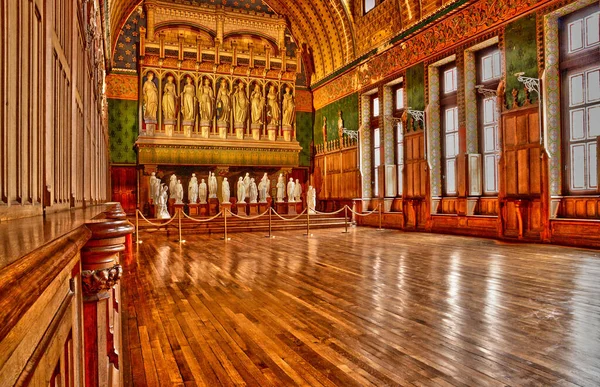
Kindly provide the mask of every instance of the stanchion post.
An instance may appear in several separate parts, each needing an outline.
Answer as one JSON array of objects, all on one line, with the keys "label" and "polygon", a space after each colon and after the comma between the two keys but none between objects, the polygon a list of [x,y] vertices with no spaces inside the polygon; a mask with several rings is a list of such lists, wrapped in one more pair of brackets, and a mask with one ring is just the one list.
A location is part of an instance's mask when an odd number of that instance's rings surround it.
[{"label": "stanchion post", "polygon": [[223,209],[224,223],[224,241],[227,241],[227,213],[228,209],[226,207]]},{"label": "stanchion post", "polygon": [[136,209],[136,227],[135,231],[136,235],[136,244],[139,244],[139,209]]},{"label": "stanchion post", "polygon": [[379,202],[379,206],[378,210],[379,214],[379,230],[382,230],[382,207],[381,202]]},{"label": "stanchion post", "polygon": [[270,238],[272,238],[272,215],[271,217],[272,212],[272,208],[270,206],[268,210],[269,216],[269,233],[267,237]]},{"label": "stanchion post", "polygon": [[348,233],[348,220],[347,211],[348,207],[346,204],[344,207],[344,215],[345,225],[345,229],[344,233]]},{"label": "stanchion post", "polygon": [[178,214],[179,232],[179,243],[183,243],[182,236],[182,222],[181,224],[182,218],[182,209],[180,208],[178,208]]},{"label": "stanchion post", "polygon": [[308,210],[306,211],[307,215],[307,232],[306,236],[309,238],[311,234],[310,233],[310,214]]}]

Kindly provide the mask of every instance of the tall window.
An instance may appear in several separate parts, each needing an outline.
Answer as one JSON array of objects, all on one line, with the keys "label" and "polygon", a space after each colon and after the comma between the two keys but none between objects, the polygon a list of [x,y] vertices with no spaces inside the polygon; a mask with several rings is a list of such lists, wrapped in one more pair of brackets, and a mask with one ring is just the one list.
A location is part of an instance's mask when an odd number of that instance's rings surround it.
[{"label": "tall window", "polygon": [[379,98],[376,93],[371,99],[371,110],[370,125],[373,131],[373,178],[374,182],[373,191],[373,196],[378,197],[380,192],[379,189],[380,172],[382,156],[380,122],[379,118],[380,114],[380,109]]},{"label": "tall window", "polygon": [[560,20],[561,46],[561,56],[560,61],[562,89],[563,95],[561,101],[561,113],[563,117],[565,165],[565,187],[567,192],[571,194],[584,194],[595,193],[598,188],[597,153],[597,138],[600,134],[600,59],[599,8],[597,4],[571,14]]},{"label": "tall window", "polygon": [[443,143],[443,161],[444,193],[448,196],[452,196],[457,194],[456,187],[456,159],[459,149],[458,126],[457,86],[457,70],[455,62],[440,68],[441,88],[440,105],[442,129],[444,134]]},{"label": "tall window", "polygon": [[[395,156],[397,180],[397,192],[400,197],[403,193],[403,167],[404,163],[403,140],[403,125],[401,120],[395,120],[396,124],[395,131]],[[404,89],[402,83],[393,89],[393,93],[394,107],[393,114],[395,118],[401,118],[404,112],[405,107],[404,102]]]},{"label": "tall window", "polygon": [[365,14],[372,10],[373,9],[378,5],[384,1],[382,0],[363,0],[363,14]]},{"label": "tall window", "polygon": [[[484,194],[490,195],[494,195],[498,193],[498,166],[499,156],[498,115],[496,100],[496,96],[483,93],[477,93],[478,105],[478,133],[480,133],[480,145],[483,161],[483,172]],[[501,76],[501,54],[497,46],[492,46],[478,52],[476,56],[477,66],[477,83],[484,89],[493,90],[497,89]]]}]

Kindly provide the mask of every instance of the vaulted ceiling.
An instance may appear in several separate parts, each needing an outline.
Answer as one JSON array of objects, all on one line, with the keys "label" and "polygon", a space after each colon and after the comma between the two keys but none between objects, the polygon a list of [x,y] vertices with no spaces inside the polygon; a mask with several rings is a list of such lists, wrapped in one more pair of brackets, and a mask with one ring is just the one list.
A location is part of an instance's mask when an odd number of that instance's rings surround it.
[{"label": "vaulted ceiling", "polygon": [[[354,59],[356,50],[354,36],[353,26],[347,4],[347,0],[251,0],[169,0],[176,3],[185,4],[197,4],[201,2],[212,5],[220,5],[252,11],[268,13],[272,11],[288,19],[290,29],[299,47],[307,46],[313,56],[305,56],[305,61],[310,67],[314,67],[313,83],[321,79]],[[105,0],[107,4],[111,49],[115,47],[119,32],[131,12],[138,6],[142,4],[144,0]]]}]

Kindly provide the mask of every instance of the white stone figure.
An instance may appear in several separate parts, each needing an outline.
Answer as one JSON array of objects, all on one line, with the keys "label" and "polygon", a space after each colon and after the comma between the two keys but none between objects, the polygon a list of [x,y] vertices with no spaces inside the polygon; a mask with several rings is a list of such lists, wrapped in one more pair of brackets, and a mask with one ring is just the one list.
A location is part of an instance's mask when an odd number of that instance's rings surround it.
[{"label": "white stone figure", "polygon": [[259,183],[258,186],[259,201],[262,203],[265,203],[266,201],[266,193],[264,176]]},{"label": "white stone figure", "polygon": [[249,195],[250,199],[250,203],[257,203],[258,191],[256,183],[254,178],[251,178],[250,187],[250,193]]},{"label": "white stone figure", "polygon": [[154,73],[150,72],[147,75],[147,79],[143,85],[144,107],[144,120],[152,122],[156,122],[157,117],[158,101],[158,92],[157,87],[154,81]]},{"label": "white stone figure", "polygon": [[270,189],[271,185],[270,180],[266,172],[264,175],[265,182],[266,198],[267,198],[271,197],[270,193]]},{"label": "white stone figure", "polygon": [[315,214],[316,212],[316,190],[311,186],[310,185],[307,191],[307,204],[308,210],[310,214]]},{"label": "white stone figure", "polygon": [[204,179],[202,179],[200,184],[199,185],[199,199],[201,204],[205,204],[207,199],[207,185]]},{"label": "white stone figure", "polygon": [[246,174],[243,180],[245,188],[245,197],[248,198],[250,193],[250,183],[251,179],[248,172]]},{"label": "white stone figure", "polygon": [[181,180],[178,180],[176,185],[175,204],[183,204],[183,197],[184,193],[182,183],[181,185]]},{"label": "white stone figure", "polygon": [[168,194],[167,189],[168,191],[168,187],[163,184],[161,184],[161,194],[159,195],[158,204],[158,209],[157,213],[156,218],[161,219],[170,219],[170,215],[167,210]]},{"label": "white stone figure", "polygon": [[194,204],[197,202],[198,198],[199,188],[197,179],[195,173],[193,173],[189,183],[188,186],[188,200],[190,204]]},{"label": "white stone figure", "polygon": [[209,198],[217,198],[217,180],[215,176],[214,172],[210,173],[209,174],[208,182]]},{"label": "white stone figure", "polygon": [[227,178],[224,178],[222,184],[222,203],[230,203],[230,187]]},{"label": "white stone figure", "polygon": [[293,178],[290,178],[288,183],[287,186],[287,192],[288,202],[294,202],[294,196],[295,184],[293,180]]},{"label": "white stone figure", "polygon": [[172,174],[170,178],[169,187],[170,197],[171,199],[175,199],[176,198],[175,195],[177,182],[177,178],[175,174]]},{"label": "white stone figure", "polygon": [[280,173],[277,184],[277,202],[282,202],[284,201],[285,193],[285,180],[282,174]]},{"label": "white stone figure", "polygon": [[156,176],[155,172],[152,172],[150,177],[149,180],[149,199],[152,200],[153,204],[157,204],[158,202],[158,197],[160,194],[159,189],[160,191],[160,181]]},{"label": "white stone figure", "polygon": [[245,203],[246,191],[244,181],[242,177],[239,177],[239,179],[237,185],[237,202],[240,203]]},{"label": "white stone figure", "polygon": [[299,179],[296,179],[294,187],[294,201],[299,202],[301,202],[302,189],[302,185],[300,184]]}]

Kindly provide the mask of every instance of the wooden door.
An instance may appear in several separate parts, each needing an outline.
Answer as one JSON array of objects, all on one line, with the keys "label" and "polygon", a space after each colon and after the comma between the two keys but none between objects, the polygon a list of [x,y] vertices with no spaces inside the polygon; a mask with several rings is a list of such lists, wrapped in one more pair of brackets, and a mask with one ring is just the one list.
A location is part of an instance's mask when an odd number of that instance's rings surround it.
[{"label": "wooden door", "polygon": [[129,214],[135,213],[137,198],[137,181],[136,166],[111,166],[111,187],[112,192],[111,199],[113,201],[120,202],[125,212]]}]

